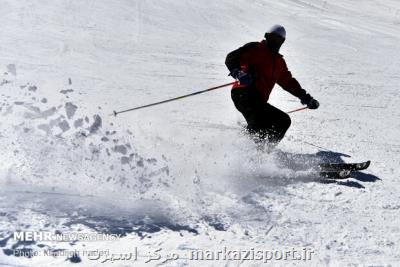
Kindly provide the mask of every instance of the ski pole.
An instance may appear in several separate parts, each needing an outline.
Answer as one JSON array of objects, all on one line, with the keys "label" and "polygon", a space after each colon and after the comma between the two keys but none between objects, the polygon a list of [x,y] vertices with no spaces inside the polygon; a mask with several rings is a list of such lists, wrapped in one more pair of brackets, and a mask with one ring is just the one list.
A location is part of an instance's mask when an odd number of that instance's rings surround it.
[{"label": "ski pole", "polygon": [[293,110],[287,112],[288,114],[300,111],[307,109],[309,108],[307,107],[303,107],[301,108],[300,108]]},{"label": "ski pole", "polygon": [[136,110],[153,106],[169,102],[181,99],[192,96],[196,95],[210,91],[225,87],[234,84],[234,82],[230,82],[232,83],[229,83],[221,85],[214,87],[209,88],[201,91],[199,91],[189,94],[173,98],[162,101],[149,104],[132,108],[120,111],[113,111],[113,114],[111,115],[117,116],[118,114]]}]

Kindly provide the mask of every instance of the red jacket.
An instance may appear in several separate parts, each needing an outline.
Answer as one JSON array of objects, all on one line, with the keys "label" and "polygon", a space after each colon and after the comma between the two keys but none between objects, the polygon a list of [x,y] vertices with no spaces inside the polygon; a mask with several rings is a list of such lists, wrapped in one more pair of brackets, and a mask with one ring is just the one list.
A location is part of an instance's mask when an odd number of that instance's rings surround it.
[{"label": "red jacket", "polygon": [[[231,52],[227,55],[225,63],[230,71],[239,68],[246,70],[251,75],[256,87],[264,101],[267,102],[270,94],[275,84],[277,83],[285,90],[297,97],[299,97],[305,93],[296,79],[292,77],[291,73],[288,69],[285,61],[282,55],[272,53],[266,45],[265,40],[258,42],[251,42],[238,49]],[[247,87],[236,82],[233,86],[233,89]]]}]

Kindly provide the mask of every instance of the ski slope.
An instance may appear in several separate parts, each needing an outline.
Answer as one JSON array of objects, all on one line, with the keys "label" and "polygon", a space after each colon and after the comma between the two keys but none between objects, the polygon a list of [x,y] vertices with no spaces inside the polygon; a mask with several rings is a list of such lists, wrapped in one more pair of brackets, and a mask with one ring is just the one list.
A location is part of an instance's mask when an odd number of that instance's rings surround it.
[{"label": "ski slope", "polygon": [[[324,1],[311,0],[253,1],[123,0],[110,1],[64,0],[1,0],[0,33],[0,143],[2,152],[0,158],[0,265],[23,266],[110,266],[257,266],[265,264],[264,259],[234,259],[192,260],[189,254],[194,251],[246,250],[273,251],[309,250],[313,252],[310,260],[268,259],[270,265],[331,266],[397,266],[400,262],[400,185],[399,181],[400,147],[399,73],[400,5],[396,0]],[[229,87],[183,100],[111,117],[112,112],[163,100],[232,81],[224,64],[227,53],[250,41],[260,41],[267,29],[278,23],[286,27],[287,39],[281,50],[292,73],[321,104],[320,109],[303,111],[291,114],[292,126],[276,151],[270,154],[257,153],[254,145],[242,132],[243,119],[231,101]],[[119,240],[93,242],[13,241],[14,231],[33,231],[120,234]],[[342,181],[320,181],[309,170],[314,164],[328,160],[338,162],[372,161],[370,168]],[[84,255],[18,257],[14,255],[16,249],[27,252],[100,250],[116,256],[93,259]],[[270,103],[285,111],[300,108],[300,101],[276,86],[270,98]],[[123,260],[117,254],[133,252],[136,247],[138,252],[136,261]]]}]

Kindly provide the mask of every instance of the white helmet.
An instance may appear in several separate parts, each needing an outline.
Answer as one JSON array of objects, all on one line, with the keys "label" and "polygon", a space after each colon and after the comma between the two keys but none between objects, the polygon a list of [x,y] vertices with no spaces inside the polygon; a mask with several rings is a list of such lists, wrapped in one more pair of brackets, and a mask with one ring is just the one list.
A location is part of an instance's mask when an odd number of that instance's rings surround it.
[{"label": "white helmet", "polygon": [[284,39],[286,39],[286,31],[284,27],[280,25],[275,25],[265,34],[267,35],[269,33],[274,33],[278,35]]}]

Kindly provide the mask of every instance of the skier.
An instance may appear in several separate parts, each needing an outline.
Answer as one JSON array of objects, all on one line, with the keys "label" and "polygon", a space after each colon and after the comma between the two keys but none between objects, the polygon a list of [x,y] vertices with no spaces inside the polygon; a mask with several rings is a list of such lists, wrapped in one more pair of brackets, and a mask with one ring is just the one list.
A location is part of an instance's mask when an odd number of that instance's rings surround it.
[{"label": "skier", "polygon": [[272,148],[283,138],[291,123],[289,115],[275,107],[267,103],[270,94],[276,82],[282,88],[300,99],[302,104],[306,105],[311,109],[317,109],[320,103],[304,90],[296,79],[292,77],[291,73],[288,69],[284,59],[279,50],[286,38],[286,31],[284,27],[280,25],[275,25],[269,31],[265,33],[265,39],[260,42],[251,42],[231,52],[227,55],[225,63],[230,72],[230,75],[237,80],[234,84],[231,91],[231,97],[235,106],[242,114],[247,122],[247,129],[261,149],[267,142]]}]

